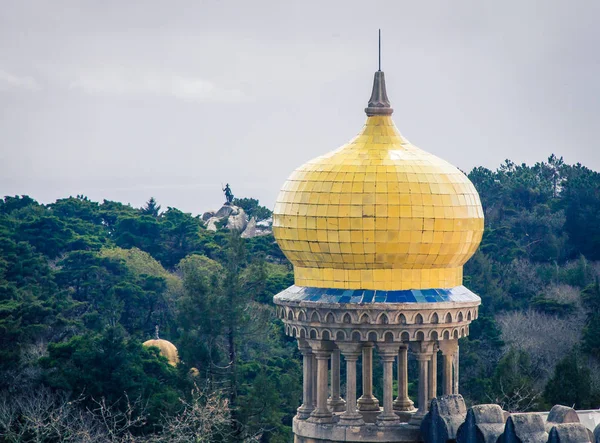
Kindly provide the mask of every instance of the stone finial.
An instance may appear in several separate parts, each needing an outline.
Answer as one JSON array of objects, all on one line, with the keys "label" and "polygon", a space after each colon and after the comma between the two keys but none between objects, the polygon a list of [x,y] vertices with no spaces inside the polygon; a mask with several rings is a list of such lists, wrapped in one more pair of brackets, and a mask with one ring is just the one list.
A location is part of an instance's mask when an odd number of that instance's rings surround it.
[{"label": "stone finial", "polygon": [[372,94],[367,107],[365,110],[367,116],[382,115],[390,115],[394,112],[391,107],[390,102],[387,96],[384,72],[382,71],[377,71],[374,76],[374,80]]},{"label": "stone finial", "polygon": [[555,405],[551,409],[547,418],[547,427],[549,426],[548,431],[554,424],[573,423],[581,423],[576,411],[573,408],[561,405]]},{"label": "stone finial", "polygon": [[467,412],[466,420],[458,429],[456,439],[457,443],[495,443],[500,435],[504,432],[505,422],[504,414],[500,406],[493,404],[487,405],[479,405],[471,407]]},{"label": "stone finial", "polygon": [[462,395],[458,394],[453,394],[439,397],[432,399],[430,409],[423,419],[420,429],[422,438],[425,443],[444,443],[450,440],[456,440],[457,431],[461,424],[465,421],[466,415],[466,406]]},{"label": "stone finial", "polygon": [[519,443],[523,442],[532,443],[546,443],[548,439],[548,434],[545,429],[543,418],[539,414],[531,413],[521,413],[517,414],[512,414],[507,420],[503,434],[498,439],[498,443]]},{"label": "stone finial", "polygon": [[583,425],[579,423],[566,423],[562,424],[557,424],[551,428],[548,439],[548,443],[590,443],[591,441],[589,430]]}]

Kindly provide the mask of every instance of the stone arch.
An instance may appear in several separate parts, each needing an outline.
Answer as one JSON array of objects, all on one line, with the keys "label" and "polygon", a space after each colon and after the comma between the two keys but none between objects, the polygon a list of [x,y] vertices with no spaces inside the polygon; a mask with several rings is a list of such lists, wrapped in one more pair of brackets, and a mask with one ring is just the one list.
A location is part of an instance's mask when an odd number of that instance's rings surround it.
[{"label": "stone arch", "polygon": [[290,335],[290,327],[291,326],[287,325],[285,327],[285,333],[286,335]]},{"label": "stone arch", "polygon": [[313,311],[313,312],[311,316],[311,322],[318,322],[320,323],[321,321],[319,313],[317,311]]},{"label": "stone arch", "polygon": [[423,324],[423,316],[419,313],[415,316],[415,320],[414,323],[417,324]]},{"label": "stone arch", "polygon": [[318,336],[317,331],[316,329],[312,328],[311,330],[310,328],[309,337],[311,339],[317,339]]},{"label": "stone arch", "polygon": [[330,331],[326,329],[324,329],[321,334],[321,340],[330,340],[332,336]]},{"label": "stone arch", "polygon": [[445,316],[445,323],[452,323],[452,316],[450,312],[447,312]]},{"label": "stone arch", "polygon": [[463,313],[461,310],[458,315],[457,321],[460,322],[462,322],[464,319]]},{"label": "stone arch", "polygon": [[465,329],[463,326],[461,329],[460,337],[466,337],[465,330]]},{"label": "stone arch", "polygon": [[446,330],[443,331],[442,336],[444,340],[449,340],[450,338],[450,331],[446,329]]},{"label": "stone arch", "polygon": [[389,324],[389,319],[387,314],[385,313],[381,313],[378,318],[377,320],[377,324],[382,324],[386,325]]},{"label": "stone arch", "polygon": [[407,320],[405,315],[402,313],[401,313],[397,316],[396,323],[404,325],[407,324]]},{"label": "stone arch", "polygon": [[336,340],[341,341],[345,341],[346,339],[346,333],[343,331],[340,330],[336,332]]},{"label": "stone arch", "polygon": [[306,329],[304,328],[300,328],[300,338],[301,338],[305,339],[307,335],[306,333]]},{"label": "stone arch", "polygon": [[438,334],[439,333],[435,330],[431,331],[430,330],[429,336],[430,340],[434,340],[437,341],[439,337]]},{"label": "stone arch", "polygon": [[459,337],[459,333],[458,329],[454,329],[453,332],[453,338],[458,339]]},{"label": "stone arch", "polygon": [[353,331],[351,337],[352,337],[352,341],[358,342],[363,341],[362,338],[361,333],[358,331]]},{"label": "stone arch", "polygon": [[417,330],[415,333],[415,339],[418,341],[424,341],[425,339],[425,333],[421,330]]},{"label": "stone arch", "polygon": [[386,342],[393,342],[394,340],[394,336],[393,332],[389,331],[385,331],[383,335],[383,341]]},{"label": "stone arch", "polygon": [[410,341],[410,333],[407,331],[402,331],[400,334],[400,340],[404,342],[406,342]]},{"label": "stone arch", "polygon": [[438,324],[439,322],[439,317],[437,313],[438,312],[434,312],[430,318],[429,322],[434,324]]},{"label": "stone arch", "polygon": [[294,320],[294,315],[292,310],[289,310],[287,315],[287,319],[290,320]]},{"label": "stone arch", "polygon": [[328,312],[326,315],[325,319],[325,323],[335,323],[335,318],[332,312]]},{"label": "stone arch", "polygon": [[359,323],[363,324],[367,324],[370,323],[370,318],[368,314],[364,312],[360,318],[360,319]]},{"label": "stone arch", "polygon": [[375,331],[369,331],[367,335],[367,341],[376,342],[378,339],[377,332]]},{"label": "stone arch", "polygon": [[294,328],[293,326],[292,331],[292,336],[295,338],[299,337],[298,336],[298,332],[295,326]]},{"label": "stone arch", "polygon": [[306,314],[304,310],[300,310],[300,312],[298,314],[298,320],[301,321],[306,321]]},{"label": "stone arch", "polygon": [[471,321],[472,320],[472,316],[471,311],[468,311],[467,318],[468,321]]},{"label": "stone arch", "polygon": [[350,314],[346,312],[343,316],[342,322],[347,324],[351,324],[352,322],[352,318]]}]

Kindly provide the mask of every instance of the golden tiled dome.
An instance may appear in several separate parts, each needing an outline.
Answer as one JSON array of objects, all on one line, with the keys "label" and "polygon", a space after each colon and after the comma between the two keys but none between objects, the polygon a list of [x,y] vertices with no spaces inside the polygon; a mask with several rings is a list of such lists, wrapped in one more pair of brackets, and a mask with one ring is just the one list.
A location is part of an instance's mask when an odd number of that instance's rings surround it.
[{"label": "golden tiled dome", "polygon": [[295,267],[295,285],[332,288],[396,290],[455,287],[462,284],[462,266],[478,248],[483,232],[483,213],[478,193],[464,173],[445,161],[414,146],[400,134],[391,117],[392,110],[386,97],[383,73],[378,70],[367,114],[367,121],[361,132],[347,144],[336,150],[308,162],[294,171],[282,187],[276,202],[273,215],[273,233],[282,250]]},{"label": "golden tiled dome", "polygon": [[167,340],[158,338],[154,339],[148,340],[142,344],[146,347],[157,347],[159,350],[161,355],[167,359],[170,365],[175,366],[179,363],[179,358],[177,349],[172,343]]}]

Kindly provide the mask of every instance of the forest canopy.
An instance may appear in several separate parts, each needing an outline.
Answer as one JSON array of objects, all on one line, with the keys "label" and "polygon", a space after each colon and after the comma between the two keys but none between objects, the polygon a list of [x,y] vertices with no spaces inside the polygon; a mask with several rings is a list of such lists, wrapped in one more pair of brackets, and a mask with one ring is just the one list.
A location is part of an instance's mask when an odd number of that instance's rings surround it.
[{"label": "forest canopy", "polygon": [[[27,425],[25,405],[36,403],[38,411],[57,411],[64,426],[55,426],[42,441],[58,441],[67,434],[93,429],[100,442],[109,431],[123,439],[146,441],[189,441],[197,431],[208,441],[239,441],[288,442],[291,435],[291,421],[301,400],[301,360],[294,341],[284,335],[281,322],[275,317],[272,296],[293,283],[293,270],[271,236],[244,239],[224,228],[210,233],[200,218],[170,207],[163,210],[153,198],[141,209],[111,201],[95,202],[81,195],[42,205],[29,196],[4,197],[0,205],[0,437],[41,432]],[[485,214],[485,230],[481,247],[465,267],[465,284],[482,298],[479,319],[472,323],[469,337],[461,340],[461,392],[469,403],[497,402],[511,411],[544,410],[556,402],[582,408],[600,407],[600,174],[581,165],[568,165],[553,155],[547,161],[528,166],[507,161],[494,171],[479,166],[468,174],[480,194]],[[153,336],[158,324],[160,336],[177,345],[181,361],[175,368],[154,348],[142,347],[142,343]],[[271,214],[254,198],[235,199],[259,220]],[[112,416],[113,429],[104,429],[106,415]],[[414,361],[410,361],[411,380],[416,379]],[[380,394],[380,381],[376,375],[375,394]]]}]

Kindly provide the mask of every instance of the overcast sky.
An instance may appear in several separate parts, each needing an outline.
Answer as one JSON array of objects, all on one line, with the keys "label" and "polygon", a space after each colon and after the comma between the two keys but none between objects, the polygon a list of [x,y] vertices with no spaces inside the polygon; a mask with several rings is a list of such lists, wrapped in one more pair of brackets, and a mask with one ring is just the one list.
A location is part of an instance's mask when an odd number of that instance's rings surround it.
[{"label": "overcast sky", "polygon": [[495,168],[505,159],[530,163],[544,160],[552,153],[600,171],[598,137],[600,114],[600,0],[541,1],[364,1],[141,1],[55,1],[0,0],[0,195],[28,194],[44,203],[82,193],[95,200],[110,199],[140,206],[152,195],[165,207],[172,206],[197,214],[222,204],[221,183],[229,182],[236,196],[255,197],[270,208],[284,179],[301,163],[344,144],[361,129],[377,60],[377,28],[383,28],[382,63],[397,126],[412,143],[466,170],[478,165]]}]

